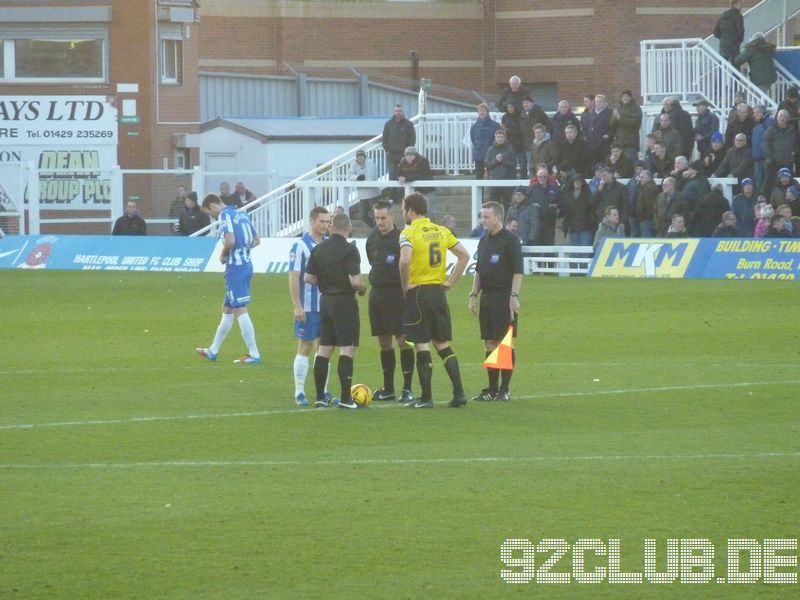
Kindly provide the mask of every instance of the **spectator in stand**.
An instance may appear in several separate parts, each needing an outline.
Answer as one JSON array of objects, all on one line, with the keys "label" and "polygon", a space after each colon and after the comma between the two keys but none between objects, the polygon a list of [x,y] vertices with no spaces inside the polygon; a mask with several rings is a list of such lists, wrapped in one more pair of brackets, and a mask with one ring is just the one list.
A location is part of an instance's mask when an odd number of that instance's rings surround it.
[{"label": "spectator in stand", "polygon": [[800,113],[800,88],[793,85],[786,90],[786,96],[780,104],[778,110],[786,110],[790,113],[790,118],[796,119]]},{"label": "spectator in stand", "polygon": [[184,209],[179,216],[176,231],[179,235],[185,236],[189,236],[210,224],[210,219],[208,214],[203,211],[199,205],[196,192],[192,191],[187,194],[184,201]]},{"label": "spectator in stand", "polygon": [[734,98],[732,106],[729,110],[726,118],[726,122],[729,122],[737,117],[737,109],[738,105],[743,103],[746,104],[746,95],[741,91],[736,91],[734,94]]},{"label": "spectator in stand", "polygon": [[[527,95],[523,98],[522,105],[522,109],[519,119],[519,123],[523,149],[526,155],[524,163],[520,161],[520,179],[526,179],[528,176],[528,166],[532,164],[531,149],[534,137],[534,128],[537,123],[544,126],[548,135],[548,139],[552,137],[553,129],[553,125],[550,119],[540,106],[535,104],[531,96]],[[524,170],[522,170],[524,164]]]},{"label": "spectator in stand", "polygon": [[147,235],[146,223],[140,215],[135,201],[128,200],[126,204],[126,208],[123,215],[116,220],[113,227],[112,235],[143,236]]},{"label": "spectator in stand", "polygon": [[693,123],[691,115],[683,108],[678,98],[674,98],[670,115],[672,119],[673,125],[680,134],[682,145],[682,152],[685,156],[690,157],[694,147],[693,130]]},{"label": "spectator in stand", "polygon": [[453,235],[457,235],[456,233],[457,223],[455,217],[451,215],[447,214],[442,217],[441,224],[445,227],[450,230]]},{"label": "spectator in stand", "polygon": [[529,189],[525,186],[518,186],[513,192],[511,203],[506,216],[507,220],[514,219],[518,221],[518,236],[522,245],[533,245],[539,234],[539,212],[538,207],[533,207],[532,203],[527,194]]},{"label": "spectator in stand", "polygon": [[722,133],[716,132],[711,135],[711,146],[710,150],[704,153],[701,158],[703,162],[706,173],[715,173],[721,164],[725,157],[724,144],[724,138]]},{"label": "spectator in stand", "polygon": [[589,189],[593,196],[596,195],[599,189],[602,178],[602,172],[605,167],[605,163],[598,163],[594,165],[594,176],[589,180],[588,185]]},{"label": "spectator in stand", "polygon": [[579,133],[584,141],[587,141],[587,135],[589,123],[588,122],[592,112],[594,111],[595,103],[594,105],[595,96],[592,94],[586,94],[583,99],[583,110],[580,116],[580,124]]},{"label": "spectator in stand", "polygon": [[610,122],[612,111],[608,106],[605,95],[597,94],[594,99],[594,108],[589,115],[585,132],[587,144],[593,161],[598,162],[604,161],[610,150],[610,139],[611,135],[610,126]]},{"label": "spectator in stand", "polygon": [[753,117],[756,124],[753,130],[752,149],[754,168],[754,179],[756,190],[765,195],[769,195],[765,185],[765,159],[763,142],[766,131],[772,124],[773,120],[768,111],[764,105],[756,105],[753,109]]},{"label": "spectator in stand", "polygon": [[625,237],[625,232],[624,227],[620,222],[620,216],[617,207],[610,206],[605,209],[603,217],[595,234],[593,245],[596,254],[604,238],[620,238]]},{"label": "spectator in stand", "polygon": [[477,106],[478,116],[477,120],[473,124],[470,129],[470,138],[472,145],[472,154],[475,167],[475,175],[476,179],[485,179],[485,159],[487,150],[490,148],[494,141],[494,133],[500,128],[500,124],[493,120],[489,114],[489,105],[482,103]]},{"label": "spectator in stand", "polygon": [[781,168],[778,172],[777,183],[770,192],[767,197],[771,205],[776,208],[785,202],[787,190],[795,184],[795,180],[793,179],[791,170],[788,168]]},{"label": "spectator in stand", "polygon": [[220,198],[224,205],[232,205],[240,209],[242,205],[240,199],[231,193],[229,182],[225,181],[220,183],[219,189],[220,191]]},{"label": "spectator in stand", "polygon": [[[375,226],[375,222],[373,218],[373,206],[381,196],[381,191],[380,187],[356,187],[356,191],[359,201],[352,211],[352,218],[358,218],[371,228]],[[377,168],[373,161],[368,159],[364,150],[360,149],[355,152],[355,158],[354,162],[350,164],[347,175],[348,180],[361,182],[366,181],[375,181],[378,179]]]},{"label": "spectator in stand", "polygon": [[763,201],[759,200],[754,208],[754,212],[756,219],[753,233],[753,237],[764,237],[767,233],[771,220],[775,213],[771,205]]},{"label": "spectator in stand", "polygon": [[[179,185],[177,188],[177,194],[175,199],[171,202],[168,215],[170,219],[178,220],[185,207],[185,199],[187,195],[187,190],[185,186]],[[175,231],[177,231],[177,222],[175,226]]]},{"label": "spectator in stand", "polygon": [[[775,214],[779,215],[784,218],[784,220],[787,230],[791,232],[792,237],[800,237],[800,228],[798,228],[799,223],[795,223],[790,207],[786,204],[782,204],[775,210]],[[797,221],[800,221],[799,217]]]},{"label": "spectator in stand", "polygon": [[[398,103],[393,110],[393,117],[386,122],[383,130],[382,145],[386,155],[386,161],[389,180],[397,181],[397,167],[403,157],[405,148],[416,145],[416,134],[414,126],[409,120],[405,118],[403,107]],[[391,196],[396,202],[402,198],[402,189],[392,188]]]},{"label": "spectator in stand", "polygon": [[630,90],[624,90],[621,95],[619,104],[612,112],[610,124],[614,144],[618,145],[622,150],[623,154],[628,158],[631,165],[639,159],[640,131],[642,123],[642,111]]},{"label": "spectator in stand", "polygon": [[633,174],[625,185],[626,191],[626,204],[624,212],[627,216],[627,220],[624,224],[626,228],[626,233],[628,237],[640,237],[637,210],[638,197],[641,190],[640,181],[641,172],[645,169],[645,162],[640,160],[635,162]]},{"label": "spectator in stand", "polygon": [[797,124],[791,122],[789,112],[781,109],[776,116],[774,121],[764,134],[763,144],[765,179],[761,189],[763,194],[769,194],[769,190],[773,188],[777,172],[781,169],[792,169],[796,159],[796,152],[800,139],[798,135]]},{"label": "spectator in stand", "polygon": [[740,52],[740,46],[744,39],[744,19],[741,11],[743,3],[742,0],[731,0],[731,7],[720,16],[713,31],[714,36],[719,39],[719,52],[721,56],[735,66],[735,61]]},{"label": "spectator in stand", "polygon": [[800,217],[800,185],[794,184],[786,190],[786,203],[790,208],[793,217]]},{"label": "spectator in stand", "polygon": [[238,207],[243,207],[256,199],[255,195],[250,191],[246,187],[243,181],[236,181],[233,197],[234,195],[234,203]]},{"label": "spectator in stand", "polygon": [[668,96],[662,100],[662,108],[658,116],[654,119],[652,128],[651,132],[656,133],[660,130],[661,126],[661,122],[660,117],[665,114],[670,115],[671,110],[672,106],[672,97]]},{"label": "spectator in stand", "polygon": [[727,127],[725,133],[725,147],[726,151],[733,147],[733,143],[736,136],[740,133],[744,134],[746,137],[748,148],[751,144],[752,132],[755,125],[751,109],[746,103],[739,103],[736,107],[736,116],[728,121]]},{"label": "spectator in stand", "polygon": [[672,215],[670,225],[665,236],[667,238],[684,238],[690,236],[685,225],[685,219],[683,215],[679,213]]},{"label": "spectator in stand", "polygon": [[577,131],[579,138],[581,125],[580,120],[576,114],[572,111],[569,101],[561,99],[557,106],[557,113],[552,117],[553,129],[553,139],[560,143],[566,139],[565,130],[568,125],[573,125]]},{"label": "spectator in stand", "polygon": [[738,133],[734,139],[734,147],[727,151],[725,157],[713,176],[716,177],[726,177],[751,178],[753,173],[753,168],[752,151],[747,144],[747,137],[742,133]]},{"label": "spectator in stand", "polygon": [[753,237],[754,227],[754,219],[755,215],[754,211],[757,201],[757,197],[754,186],[754,181],[748,177],[741,180],[741,193],[734,198],[732,204],[732,209],[739,225],[740,237]]},{"label": "spectator in stand", "polygon": [[737,223],[735,214],[731,211],[727,211],[723,213],[721,221],[714,230],[711,237],[718,238],[731,238],[740,237],[741,233]]},{"label": "spectator in stand", "polygon": [[565,127],[564,134],[564,139],[559,144],[559,152],[558,150],[561,171],[575,171],[585,178],[589,173],[589,155],[588,148],[585,141],[578,136],[579,130],[574,124],[570,123]]},{"label": "spectator in stand", "polygon": [[523,146],[522,134],[520,130],[519,121],[520,121],[519,108],[512,100],[506,106],[506,110],[501,119],[501,126],[506,132],[508,143],[514,152],[516,161],[516,166],[527,173],[527,167],[524,167],[526,156]]},{"label": "spectator in stand", "polygon": [[598,222],[602,220],[606,213],[606,209],[610,206],[616,207],[619,212],[619,222],[624,223],[626,216],[623,211],[626,204],[626,190],[622,185],[614,179],[613,170],[604,166],[600,172],[600,181],[595,195],[593,201],[596,218]]},{"label": "spectator in stand", "polygon": [[692,235],[696,237],[707,237],[712,235],[715,226],[719,223],[724,213],[730,210],[730,204],[723,194],[723,188],[722,184],[717,183],[712,186],[710,191],[704,197],[700,198],[694,208],[695,217],[694,215]]},{"label": "spectator in stand", "polygon": [[657,140],[657,137],[655,133],[648,133],[645,137],[645,143],[643,159],[648,170],[653,171],[653,167],[654,147]]},{"label": "spectator in stand", "polygon": [[541,245],[553,245],[555,238],[555,227],[559,208],[561,204],[561,191],[560,186],[556,178],[550,175],[547,164],[540,163],[536,166],[536,175],[531,179],[528,192],[534,207],[538,207],[539,215],[539,232],[537,243]]},{"label": "spectator in stand", "polygon": [[533,138],[530,150],[531,163],[530,164],[532,173],[536,165],[541,164],[546,164],[550,172],[553,172],[553,168],[559,164],[559,148],[556,142],[553,141],[545,126],[541,123],[536,123],[533,128]]},{"label": "spectator in stand", "polygon": [[694,104],[697,110],[697,117],[693,131],[695,143],[699,154],[702,157],[711,150],[711,136],[715,133],[719,131],[719,119],[713,112],[709,110],[709,103],[705,100],[701,100]]},{"label": "spectator in stand", "polygon": [[473,238],[482,238],[488,231],[484,228],[479,214],[477,224],[471,231],[468,237]]},{"label": "spectator in stand", "polygon": [[667,153],[666,146],[662,141],[658,140],[654,145],[653,150],[652,162],[651,167],[654,178],[662,178],[668,176],[672,170],[674,165],[674,161]]},{"label": "spectator in stand", "polygon": [[333,210],[332,216],[333,214],[333,216],[345,213],[344,208],[342,205],[336,205]]},{"label": "spectator in stand", "polygon": [[777,79],[777,72],[774,61],[776,50],[776,45],[766,40],[763,33],[759,32],[754,34],[746,45],[744,51],[735,58],[734,65],[738,67],[747,62],[749,69],[749,75],[752,82],[763,91],[767,93],[769,89]]},{"label": "spectator in stand", "polygon": [[792,222],[779,214],[774,214],[771,218],[768,228],[765,234],[765,237],[774,238],[791,238],[795,237],[792,228]]},{"label": "spectator in stand", "polygon": [[634,172],[634,165],[628,155],[624,154],[623,148],[615,142],[610,149],[610,153],[605,162],[605,166],[609,167],[613,170],[615,178],[627,179],[633,176]]},{"label": "spectator in stand", "polygon": [[567,180],[564,186],[562,205],[563,219],[563,225],[568,236],[569,246],[588,246],[592,244],[596,227],[591,195],[586,182],[582,175],[576,173]]},{"label": "spectator in stand", "polygon": [[680,191],[685,183],[683,176],[689,165],[688,159],[684,156],[679,156],[675,158],[673,170],[669,174],[676,179],[677,190]]},{"label": "spectator in stand", "polygon": [[[398,165],[397,170],[397,181],[402,185],[413,182],[433,179],[431,168],[428,159],[422,155],[418,153],[414,146],[410,146],[405,149],[403,158]],[[427,201],[427,217],[432,220],[435,216],[436,188],[432,187],[418,187],[414,189],[425,196]]]},{"label": "spectator in stand", "polygon": [[697,220],[696,209],[704,200],[711,190],[710,183],[704,172],[702,162],[698,160],[691,163],[683,173],[682,175],[684,183],[680,190],[691,209],[687,212],[682,213],[688,230],[695,234],[699,235],[699,228],[695,221]]},{"label": "spectator in stand", "polygon": [[673,126],[671,116],[667,113],[662,113],[659,117],[660,126],[657,134],[661,142],[665,145],[666,151],[668,155],[674,157],[682,155],[683,143],[681,136],[677,129]]},{"label": "spectator in stand", "polygon": [[509,101],[513,101],[519,110],[522,105],[522,99],[530,93],[521,85],[521,79],[516,75],[512,75],[509,80],[509,87],[503,91],[496,105],[499,112],[504,112]]},{"label": "spectator in stand", "polygon": [[517,219],[513,217],[509,217],[511,218],[506,218],[505,225],[505,229],[513,235],[518,238],[518,230],[519,228]]},{"label": "spectator in stand", "polygon": [[[512,148],[507,142],[506,130],[500,128],[495,133],[494,144],[487,149],[485,160],[487,179],[498,180],[511,180],[516,179],[516,157]],[[508,207],[513,188],[503,187],[492,187],[491,192],[491,200],[498,202]]]},{"label": "spectator in stand", "polygon": [[657,196],[654,216],[656,235],[661,236],[665,235],[674,214],[685,214],[689,212],[690,208],[688,203],[680,192],[676,188],[676,182],[674,177],[667,177],[662,180],[662,193]]},{"label": "spectator in stand", "polygon": [[652,178],[652,174],[649,170],[645,169],[639,173],[639,184],[640,188],[637,196],[636,213],[638,221],[639,230],[641,237],[648,238],[656,237],[654,221],[654,215],[657,198],[659,194],[659,190]]}]

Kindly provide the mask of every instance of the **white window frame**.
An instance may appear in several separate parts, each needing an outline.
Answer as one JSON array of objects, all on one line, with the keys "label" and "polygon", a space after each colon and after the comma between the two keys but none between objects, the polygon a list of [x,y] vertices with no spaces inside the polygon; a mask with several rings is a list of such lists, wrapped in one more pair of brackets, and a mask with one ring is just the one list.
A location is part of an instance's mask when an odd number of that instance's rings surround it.
[{"label": "white window frame", "polygon": [[[182,85],[183,79],[183,33],[181,25],[161,25],[159,29],[159,81],[161,85]],[[167,76],[167,71],[166,67],[169,60],[175,71],[175,77]],[[167,52],[168,46],[172,46],[172,52]],[[168,42],[174,42],[174,44],[168,44]]]},{"label": "white window frame", "polygon": [[[106,26],[90,26],[65,28],[52,26],[34,27],[15,27],[6,25],[0,27],[0,41],[3,45],[4,66],[0,82],[4,83],[15,84],[45,83],[49,84],[108,83],[109,46],[108,37],[108,30]],[[102,47],[102,75],[98,77],[16,77],[16,55],[15,40],[75,40],[87,39],[100,40]]]}]

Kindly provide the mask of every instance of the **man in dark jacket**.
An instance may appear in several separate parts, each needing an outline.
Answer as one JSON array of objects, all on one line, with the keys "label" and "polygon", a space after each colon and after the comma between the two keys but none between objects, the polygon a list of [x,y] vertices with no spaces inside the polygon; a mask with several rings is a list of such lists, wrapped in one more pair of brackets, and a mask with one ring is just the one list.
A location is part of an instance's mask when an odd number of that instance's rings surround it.
[{"label": "man in dark jacket", "polygon": [[147,235],[146,223],[141,217],[138,212],[136,201],[129,200],[126,205],[126,209],[123,215],[116,220],[112,231],[112,235],[130,235],[143,236]]},{"label": "man in dark jacket", "polygon": [[594,198],[595,217],[598,222],[602,221],[605,215],[606,208],[613,206],[619,208],[620,222],[625,223],[627,216],[624,211],[627,205],[626,198],[626,191],[624,187],[614,179],[613,170],[608,167],[603,167],[600,172],[600,180],[598,188]]},{"label": "man in dark jacket", "polygon": [[[398,183],[403,184],[424,180],[432,180],[433,177],[429,161],[426,157],[418,153],[414,146],[410,146],[405,149],[403,158],[399,163],[397,167],[397,173]],[[435,196],[436,188],[430,187],[418,187],[414,190],[425,195],[427,202],[427,215],[432,218],[435,213]]]},{"label": "man in dark jacket", "polygon": [[798,144],[798,134],[796,126],[790,120],[789,113],[785,110],[780,110],[773,122],[765,131],[763,140],[764,164],[764,182],[761,193],[769,195],[774,186],[777,172],[783,168],[791,170],[794,166],[796,149]]},{"label": "man in dark jacket", "polygon": [[[486,167],[487,178],[495,180],[512,179],[516,178],[517,159],[514,151],[508,143],[506,132],[503,128],[496,130],[494,144],[487,150],[484,162]],[[509,205],[512,188],[494,187],[491,191],[491,200],[502,203],[506,209]]]},{"label": "man in dark jacket", "polygon": [[711,147],[711,136],[715,133],[719,131],[719,119],[713,112],[709,110],[709,103],[705,100],[701,100],[694,104],[697,110],[697,118],[693,129],[694,139],[696,143],[698,151],[701,156],[710,151]]},{"label": "man in dark jacket", "polygon": [[741,233],[737,224],[736,216],[733,212],[728,210],[722,214],[721,221],[716,227],[710,237],[720,238],[720,237],[724,238],[728,237],[732,238],[736,237],[740,237]]},{"label": "man in dark jacket", "polygon": [[735,136],[740,133],[745,134],[748,147],[752,147],[752,133],[755,123],[751,113],[751,107],[743,102],[736,105],[735,112],[735,117],[729,119],[725,133],[725,147],[726,151],[732,147]]},{"label": "man in dark jacket", "polygon": [[681,153],[685,156],[690,157],[694,145],[693,134],[693,126],[692,119],[689,113],[683,109],[678,98],[673,97],[670,109],[670,115],[673,126],[680,135],[681,141]]},{"label": "man in dark jacket", "polygon": [[522,107],[522,99],[530,93],[521,84],[521,79],[515,75],[509,78],[509,87],[503,91],[496,105],[499,112],[504,112],[509,101],[513,101],[519,111]]},{"label": "man in dark jacket", "polygon": [[[397,180],[397,166],[403,156],[406,147],[414,146],[416,142],[416,136],[414,125],[405,117],[403,108],[400,104],[394,106],[393,117],[386,122],[383,129],[382,144],[386,157],[389,180]],[[403,191],[393,188],[392,197],[399,200]]]},{"label": "man in dark jacket", "polygon": [[737,67],[747,62],[749,68],[750,80],[763,91],[766,92],[777,79],[777,72],[774,61],[774,57],[776,52],[776,45],[766,41],[762,33],[755,33],[746,46],[744,51],[735,58],[734,63]]},{"label": "man in dark jacket", "polygon": [[744,39],[744,20],[741,11],[743,3],[742,0],[732,0],[730,9],[726,10],[720,17],[713,31],[714,36],[719,39],[719,51],[723,58],[724,58],[733,64],[740,51],[741,44]]},{"label": "man in dark jacket", "polygon": [[728,150],[725,157],[713,176],[716,177],[735,177],[739,178],[752,177],[753,173],[753,168],[752,151],[747,145],[747,139],[743,133],[738,133],[734,139],[734,147]]},{"label": "man in dark jacket", "polygon": [[188,236],[205,227],[210,224],[210,219],[208,214],[202,211],[199,205],[196,192],[193,191],[188,193],[185,199],[185,203],[184,210],[180,213],[177,231],[178,235]]},{"label": "man in dark jacket", "polygon": [[621,95],[619,105],[613,110],[610,123],[613,134],[613,142],[619,146],[630,161],[631,166],[638,158],[640,131],[642,120],[642,111],[630,90],[624,90]]},{"label": "man in dark jacket", "polygon": [[697,228],[695,222],[697,218],[696,213],[698,205],[703,202],[707,195],[711,190],[709,181],[704,172],[702,161],[697,160],[691,163],[682,175],[684,182],[680,189],[688,203],[690,208],[689,212],[683,214],[687,228],[690,232],[695,232]]},{"label": "man in dark jacket", "polygon": [[477,106],[478,114],[478,118],[473,124],[470,129],[470,137],[472,145],[473,160],[475,165],[475,173],[476,179],[483,179],[485,175],[485,165],[484,160],[488,149],[494,141],[494,133],[500,128],[500,124],[492,119],[489,114],[489,108],[487,104],[482,103]]},{"label": "man in dark jacket", "polygon": [[608,107],[606,97],[598,93],[594,99],[594,109],[589,113],[584,131],[586,141],[591,154],[591,158],[592,162],[603,162],[608,154],[610,147],[610,122],[612,110]]},{"label": "man in dark jacket", "polygon": [[[695,207],[695,217],[691,234],[696,237],[706,237],[711,236],[716,225],[722,220],[724,221],[724,213],[730,210],[730,204],[723,194],[723,189],[721,184],[715,184],[710,191],[704,197],[700,198]],[[738,229],[737,227],[736,234],[728,237],[738,237]]]},{"label": "man in dark jacket", "polygon": [[567,100],[562,100],[558,102],[557,111],[552,118],[553,128],[553,137],[556,142],[562,142],[565,138],[565,130],[568,125],[574,125],[580,138],[581,125],[580,120],[576,114],[572,110],[570,104]]},{"label": "man in dark jacket", "polygon": [[556,178],[550,175],[546,164],[534,165],[536,169],[536,175],[530,180],[529,194],[534,207],[538,206],[540,225],[537,243],[543,245],[553,245],[555,237],[555,226],[559,208],[561,204],[561,190]]},{"label": "man in dark jacket", "polygon": [[565,138],[559,142],[559,153],[560,169],[564,171],[569,171],[574,170],[584,177],[588,176],[589,168],[589,152],[585,141],[579,137],[579,130],[575,125],[570,124],[566,126],[564,133]]}]

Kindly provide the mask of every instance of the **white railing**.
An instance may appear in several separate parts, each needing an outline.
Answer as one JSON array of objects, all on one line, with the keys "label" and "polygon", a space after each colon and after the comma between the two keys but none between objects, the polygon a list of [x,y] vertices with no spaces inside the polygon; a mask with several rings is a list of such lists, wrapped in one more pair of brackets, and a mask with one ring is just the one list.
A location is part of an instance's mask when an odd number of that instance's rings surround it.
[{"label": "white railing", "polygon": [[659,104],[664,97],[673,96],[684,102],[695,102],[700,99],[706,99],[710,104],[712,109],[729,110],[737,93],[743,93],[749,105],[763,104],[774,111],[778,104],[771,96],[764,92],[702,40],[698,38],[691,39],[645,40],[641,41],[641,85],[643,105]]},{"label": "white railing", "polygon": [[533,274],[537,273],[548,274],[556,274],[563,277],[568,277],[572,275],[587,275],[593,259],[594,251],[592,246],[522,246],[523,257],[524,274]]}]

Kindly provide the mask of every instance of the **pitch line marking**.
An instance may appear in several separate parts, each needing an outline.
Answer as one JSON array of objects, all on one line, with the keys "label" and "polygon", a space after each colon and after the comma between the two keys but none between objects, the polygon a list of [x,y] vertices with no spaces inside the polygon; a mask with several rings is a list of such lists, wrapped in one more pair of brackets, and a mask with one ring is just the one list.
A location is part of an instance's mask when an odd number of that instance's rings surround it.
[{"label": "pitch line marking", "polygon": [[13,470],[58,469],[97,469],[166,468],[261,467],[304,466],[385,466],[415,464],[463,464],[486,463],[518,463],[583,462],[587,461],[602,462],[666,460],[717,460],[740,459],[799,458],[800,452],[764,452],[752,454],[717,453],[674,455],[602,455],[568,456],[487,457],[396,459],[370,459],[299,461],[295,460],[227,460],[205,461],[183,461],[179,460],[119,463],[52,463],[48,464],[18,463],[0,464],[0,469]]},{"label": "pitch line marking", "polygon": [[[113,419],[97,419],[91,420],[0,425],[0,431],[15,430],[25,430],[64,427],[74,427],[96,425],[132,424],[138,423],[214,419],[292,414],[324,414],[328,410],[320,410],[295,408],[291,409],[226,413],[217,413],[164,416],[147,416]],[[800,379],[786,381],[769,381],[669,386],[615,389],[611,390],[596,390],[576,392],[557,392],[541,394],[513,396],[513,399],[522,399],[527,400],[570,397],[578,397],[688,390],[705,389],[717,389],[771,385],[794,385],[800,383]],[[377,408],[402,407],[401,403],[382,405],[372,405]]]}]

